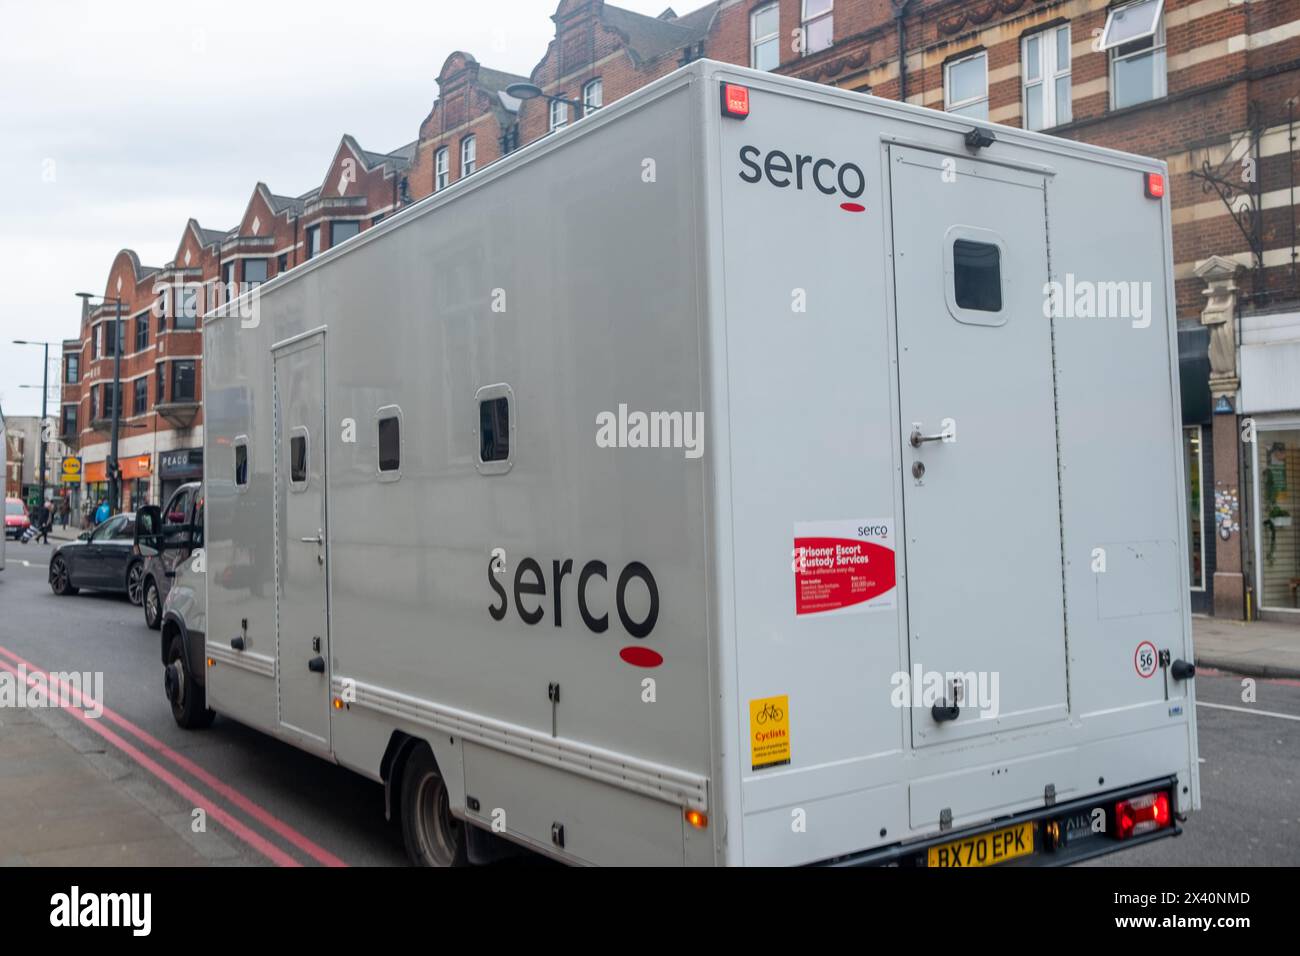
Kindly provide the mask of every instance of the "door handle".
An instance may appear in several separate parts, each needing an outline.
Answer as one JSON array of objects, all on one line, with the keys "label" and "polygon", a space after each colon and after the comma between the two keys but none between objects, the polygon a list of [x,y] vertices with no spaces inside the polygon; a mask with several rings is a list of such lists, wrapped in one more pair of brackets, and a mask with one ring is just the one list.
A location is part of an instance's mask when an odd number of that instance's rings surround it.
[{"label": "door handle", "polygon": [[308,665],[310,671],[314,673],[323,673],[325,669],[325,661],[323,657],[319,655],[309,660]]},{"label": "door handle", "polygon": [[922,444],[930,442],[941,442],[946,437],[944,433],[926,436],[922,434],[919,429],[914,429],[911,434],[909,441],[912,447],[919,448]]},{"label": "door handle", "polygon": [[317,535],[313,537],[304,537],[300,539],[304,543],[313,543],[319,545],[323,545],[323,532],[319,529]]}]

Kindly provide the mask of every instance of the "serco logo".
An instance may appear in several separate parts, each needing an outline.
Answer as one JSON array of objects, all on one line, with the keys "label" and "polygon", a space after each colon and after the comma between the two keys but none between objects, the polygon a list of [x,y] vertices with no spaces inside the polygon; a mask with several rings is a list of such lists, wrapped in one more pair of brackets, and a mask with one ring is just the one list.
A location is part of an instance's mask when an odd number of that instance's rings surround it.
[{"label": "serco logo", "polygon": [[746,145],[739,150],[739,159],[744,169],[738,174],[745,183],[756,184],[765,178],[773,187],[784,189],[792,186],[798,191],[803,191],[807,183],[824,195],[845,197],[839,207],[847,212],[859,213],[865,211],[865,205],[855,201],[865,193],[866,185],[865,174],[859,166],[851,162],[839,164],[834,160],[797,153],[793,157],[779,149],[772,149],[764,155],[759,147]]}]

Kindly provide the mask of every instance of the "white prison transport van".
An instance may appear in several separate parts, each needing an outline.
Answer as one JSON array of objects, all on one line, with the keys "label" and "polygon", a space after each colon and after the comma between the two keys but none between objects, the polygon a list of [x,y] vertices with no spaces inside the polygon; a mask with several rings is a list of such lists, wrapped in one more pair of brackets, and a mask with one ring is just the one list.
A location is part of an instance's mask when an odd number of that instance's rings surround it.
[{"label": "white prison transport van", "polygon": [[206,703],[214,710],[384,783],[417,861],[435,863],[490,857],[507,841],[574,863],[646,865],[881,863],[930,866],[1067,862],[1170,835],[1199,803],[1168,201],[1160,162],[703,60],[489,167],[262,287],[258,300],[205,319]]},{"label": "white prison transport van", "polygon": [[[0,484],[7,484],[8,477],[7,442],[5,427],[5,421],[2,409],[0,409],[0,474]],[[4,529],[0,527],[0,572],[5,569],[5,555],[7,534]],[[0,492],[6,489],[0,488]],[[4,497],[0,495],[0,501]]]}]

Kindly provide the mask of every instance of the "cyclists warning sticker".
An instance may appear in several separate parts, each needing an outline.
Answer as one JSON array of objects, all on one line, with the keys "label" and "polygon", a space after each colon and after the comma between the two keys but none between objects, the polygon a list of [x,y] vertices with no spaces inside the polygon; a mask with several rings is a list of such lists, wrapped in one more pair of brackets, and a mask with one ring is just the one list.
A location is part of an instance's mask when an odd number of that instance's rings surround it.
[{"label": "cyclists warning sticker", "polygon": [[795,580],[795,607],[797,615],[833,612],[852,613],[895,608],[896,580],[892,519],[795,523],[792,568]]},{"label": "cyclists warning sticker", "polygon": [[757,770],[791,764],[791,741],[790,736],[788,695],[750,700],[749,704],[750,722],[751,764],[753,770]]}]

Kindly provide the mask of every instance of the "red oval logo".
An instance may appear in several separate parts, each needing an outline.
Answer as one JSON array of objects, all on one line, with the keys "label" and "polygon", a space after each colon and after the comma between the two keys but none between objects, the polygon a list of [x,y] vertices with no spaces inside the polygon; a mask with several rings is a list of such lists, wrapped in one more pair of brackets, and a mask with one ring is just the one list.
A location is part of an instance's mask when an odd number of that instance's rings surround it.
[{"label": "red oval logo", "polygon": [[659,667],[664,661],[660,654],[649,648],[638,646],[629,646],[621,649],[619,655],[623,661],[634,666],[646,668]]},{"label": "red oval logo", "polygon": [[866,207],[861,204],[849,202],[841,203],[841,209],[855,213],[860,213],[865,211]]}]

